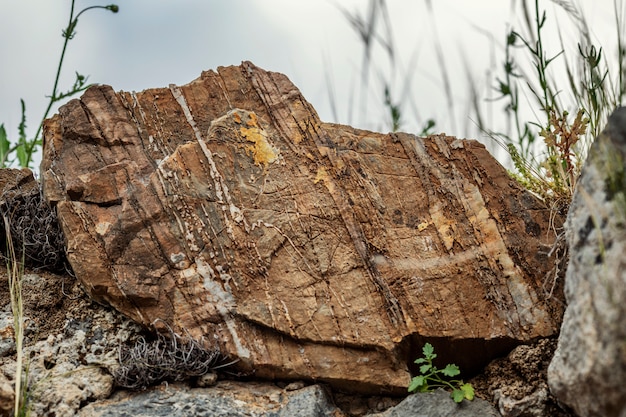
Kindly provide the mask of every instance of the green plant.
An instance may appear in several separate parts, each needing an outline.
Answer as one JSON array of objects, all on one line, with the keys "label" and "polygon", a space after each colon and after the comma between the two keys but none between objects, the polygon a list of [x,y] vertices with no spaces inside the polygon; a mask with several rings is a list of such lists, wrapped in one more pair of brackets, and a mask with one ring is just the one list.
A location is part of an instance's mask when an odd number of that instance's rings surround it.
[{"label": "green plant", "polygon": [[[622,44],[622,16],[618,13],[617,0],[615,2],[618,53],[617,68],[611,66],[601,48],[592,44],[590,31],[582,13],[576,6],[568,2],[552,1],[562,8],[578,28],[580,35],[577,45],[578,56],[568,61],[567,50],[560,35],[561,50],[548,56],[545,33],[547,18],[546,12],[541,10],[539,0],[534,0],[534,7],[527,1],[521,2],[525,25],[522,31],[510,30],[506,37],[503,69],[504,75],[496,80],[499,99],[507,101],[504,110],[513,134],[496,133],[480,124],[479,128],[486,132],[507,150],[517,171],[513,176],[526,187],[548,201],[557,203],[560,208],[566,207],[571,199],[582,165],[593,138],[597,137],[608,116],[621,102],[624,92],[624,48]],[[519,97],[526,97],[530,105],[539,110],[536,121],[529,121],[523,116],[525,108]],[[517,49],[526,55],[521,62],[515,59]],[[532,71],[526,72],[525,62],[532,62]],[[617,76],[612,78],[610,68],[617,72]],[[576,114],[573,120],[568,118],[569,114]],[[535,140],[543,137],[543,142]],[[566,79],[567,83],[557,82]]]},{"label": "green plant", "polygon": [[0,168],[11,166],[16,160],[20,167],[29,167],[32,162],[33,155],[42,144],[42,140],[41,136],[44,121],[48,116],[54,104],[64,99],[72,96],[86,89],[90,86],[87,82],[87,78],[76,71],[76,78],[72,87],[67,92],[62,92],[58,91],[58,85],[64,59],[69,41],[74,38],[79,17],[88,10],[95,9],[105,9],[117,14],[119,7],[113,4],[105,6],[93,6],[87,7],[74,15],[75,0],[72,0],[70,12],[69,22],[65,30],[63,30],[62,35],[65,40],[63,46],[54,83],[47,107],[35,134],[33,138],[28,139],[26,132],[26,108],[24,100],[21,100],[21,121],[18,127],[18,137],[16,141],[12,142],[8,137],[4,124],[0,124]]},{"label": "green plant", "polygon": [[463,399],[473,400],[474,396],[474,389],[470,383],[464,383],[462,380],[454,379],[447,380],[443,378],[452,378],[460,374],[460,369],[454,364],[448,364],[444,369],[439,369],[433,365],[433,360],[438,356],[434,352],[434,348],[430,343],[426,343],[422,348],[423,357],[417,359],[413,362],[419,365],[420,375],[414,377],[411,381],[408,387],[408,392],[429,392],[438,388],[452,389],[451,398],[459,404]]}]

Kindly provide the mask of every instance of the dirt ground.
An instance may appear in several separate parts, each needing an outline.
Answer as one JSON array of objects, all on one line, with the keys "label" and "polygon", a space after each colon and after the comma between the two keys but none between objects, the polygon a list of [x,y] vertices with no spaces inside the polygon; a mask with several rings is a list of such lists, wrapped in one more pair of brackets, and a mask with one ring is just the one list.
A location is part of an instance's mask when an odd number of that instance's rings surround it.
[{"label": "dirt ground", "polygon": [[[87,298],[78,282],[72,277],[68,275],[60,275],[41,270],[39,271],[25,271],[22,294],[25,317],[31,322],[27,324],[28,333],[26,342],[31,342],[35,339],[42,340],[47,338],[51,334],[61,334],[68,319],[82,318],[87,314],[92,301]],[[9,296],[6,267],[2,265],[0,269],[0,276],[4,278],[0,280],[0,306],[8,306],[10,302]]]}]

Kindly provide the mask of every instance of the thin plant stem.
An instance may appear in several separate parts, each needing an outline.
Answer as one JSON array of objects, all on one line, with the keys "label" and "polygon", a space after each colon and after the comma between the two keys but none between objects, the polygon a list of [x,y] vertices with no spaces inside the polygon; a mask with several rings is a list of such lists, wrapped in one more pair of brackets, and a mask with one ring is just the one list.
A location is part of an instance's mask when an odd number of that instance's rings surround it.
[{"label": "thin plant stem", "polygon": [[22,279],[24,271],[24,267],[23,250],[21,261],[18,261],[13,242],[8,218],[3,215],[3,219],[6,232],[7,258],[7,272],[11,306],[13,318],[14,335],[16,352],[15,394],[14,416],[18,417],[25,414],[26,407],[24,400],[26,397],[24,387],[22,382],[23,362],[24,316],[23,310],[22,287]]},{"label": "thin plant stem", "polygon": [[113,5],[103,6],[91,6],[82,10],[74,17],[75,0],[72,0],[71,4],[69,21],[66,29],[63,33],[64,41],[63,46],[58,65],[54,84],[48,105],[39,125],[33,141],[27,144],[27,166],[30,162],[33,151],[43,127],[43,123],[46,119],[53,105],[58,101],[63,98],[76,93],[85,89],[81,87],[72,89],[68,94],[62,94],[57,97],[57,91],[65,55],[69,41],[73,38],[75,33],[74,30],[78,22],[78,18],[87,11],[93,9],[103,9],[117,12],[117,6]]}]

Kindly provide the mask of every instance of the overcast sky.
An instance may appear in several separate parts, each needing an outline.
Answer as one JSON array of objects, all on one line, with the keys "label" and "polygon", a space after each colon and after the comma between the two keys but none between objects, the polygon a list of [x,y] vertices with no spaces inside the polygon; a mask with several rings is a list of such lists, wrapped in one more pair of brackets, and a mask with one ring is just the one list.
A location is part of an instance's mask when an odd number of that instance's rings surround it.
[{"label": "overcast sky", "polygon": [[[416,132],[428,118],[436,119],[436,131],[464,137],[477,137],[469,107],[470,81],[484,98],[496,95],[490,90],[503,62],[503,43],[508,29],[520,20],[509,0],[434,0],[430,11],[425,0],[387,0],[396,60],[392,66],[383,48],[375,47],[368,95],[359,95],[363,46],[340,8],[366,17],[370,0],[128,0],[117,2],[121,10],[116,14],[102,10],[91,10],[80,18],[75,39],[70,42],[60,84],[63,92],[72,85],[75,70],[90,77],[89,82],[107,84],[118,90],[133,91],[191,82],[204,70],[251,61],[262,68],[286,74],[317,110],[322,120],[349,124],[371,130],[390,131],[389,118],[383,107],[383,79],[389,82],[393,99],[404,104],[402,130]],[[45,96],[50,94],[63,41],[61,31],[67,24],[71,0],[0,0],[0,123],[4,123],[9,135],[15,137],[20,117],[20,97],[26,101],[29,133],[34,133],[47,103]],[[594,36],[601,40],[614,38],[613,0],[580,0]],[[443,53],[455,105],[451,110],[445,98],[443,75],[436,53],[438,44]],[[87,0],[76,0],[76,11],[91,5],[105,5],[110,3]],[[551,17],[558,18],[558,7],[547,1],[540,1]],[[575,37],[575,32],[567,33],[567,19],[561,15],[560,22],[565,37]],[[490,117],[497,124],[501,106],[497,104]],[[552,35],[554,51],[559,51],[558,39]]]}]

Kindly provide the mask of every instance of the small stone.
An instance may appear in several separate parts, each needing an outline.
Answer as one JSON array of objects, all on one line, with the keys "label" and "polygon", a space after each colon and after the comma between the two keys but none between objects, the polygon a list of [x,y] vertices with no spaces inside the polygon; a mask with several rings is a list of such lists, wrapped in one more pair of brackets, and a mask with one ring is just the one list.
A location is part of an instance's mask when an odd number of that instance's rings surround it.
[{"label": "small stone", "polygon": [[287,391],[291,391],[298,390],[304,388],[307,384],[303,381],[295,381],[286,385],[284,389]]},{"label": "small stone", "polygon": [[498,409],[503,417],[517,417],[521,416],[528,417],[542,417],[546,416],[546,403],[548,399],[548,392],[547,388],[542,388],[520,399],[508,396],[498,389],[494,393],[494,399],[498,405]]},{"label": "small stone", "polygon": [[216,373],[211,372],[200,376],[197,378],[196,385],[199,387],[208,387],[213,386],[217,382],[218,376]]}]

